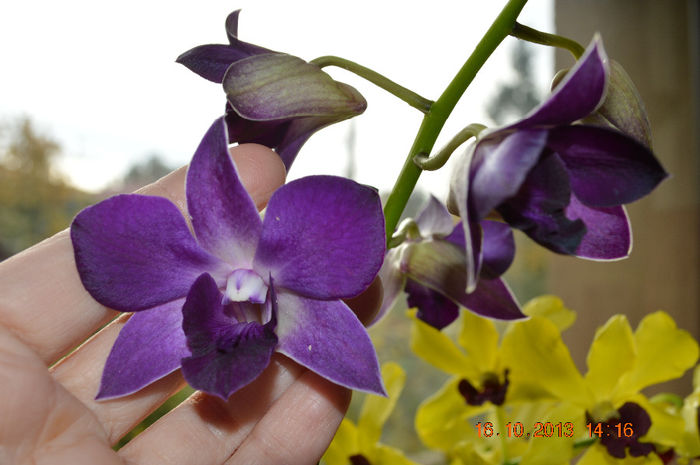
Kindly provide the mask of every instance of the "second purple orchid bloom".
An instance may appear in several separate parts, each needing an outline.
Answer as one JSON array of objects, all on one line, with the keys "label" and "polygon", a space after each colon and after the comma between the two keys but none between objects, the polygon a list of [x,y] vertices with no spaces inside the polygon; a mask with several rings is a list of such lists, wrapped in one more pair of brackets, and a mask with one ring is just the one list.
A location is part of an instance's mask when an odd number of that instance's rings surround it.
[{"label": "second purple orchid bloom", "polygon": [[512,232],[509,226],[503,223],[485,220],[480,225],[484,233],[483,262],[476,291],[465,293],[466,281],[465,233],[461,223],[454,224],[453,217],[435,197],[430,196],[428,203],[415,220],[416,231],[409,233],[405,241],[388,252],[380,273],[385,291],[384,300],[377,321],[394,304],[403,289],[406,293],[408,306],[418,308],[417,317],[437,329],[442,329],[456,319],[459,313],[458,304],[482,316],[505,320],[511,320],[525,317],[507,285],[499,276],[508,269],[513,259],[515,248]]},{"label": "second purple orchid bloom", "polygon": [[480,222],[495,211],[511,226],[523,231],[538,243],[556,252],[596,260],[612,260],[627,257],[632,243],[629,221],[623,205],[639,199],[655,188],[668,175],[648,147],[629,135],[611,128],[577,123],[597,109],[605,99],[609,73],[606,55],[600,40],[596,38],[575,66],[555,89],[549,98],[522,120],[502,128],[482,132],[460,163],[453,177],[452,194],[464,226],[468,281],[467,293],[476,289],[483,261],[483,233]]},{"label": "second purple orchid bloom", "polygon": [[356,296],[369,286],[381,266],[385,250],[384,220],[377,191],[346,179],[328,176],[312,176],[288,183],[273,193],[262,219],[240,181],[229,155],[225,126],[221,118],[212,125],[194,155],[187,174],[187,207],[195,237],[178,208],[167,199],[133,194],[113,197],[82,211],[72,223],[71,233],[79,275],[86,289],[99,302],[118,311],[135,312],[122,329],[106,362],[98,398],[110,398],[128,395],[180,368],[191,386],[225,399],[257,377],[268,366],[272,353],[278,351],[339,385],[375,393],[383,393],[376,355],[366,330],[342,299]]}]

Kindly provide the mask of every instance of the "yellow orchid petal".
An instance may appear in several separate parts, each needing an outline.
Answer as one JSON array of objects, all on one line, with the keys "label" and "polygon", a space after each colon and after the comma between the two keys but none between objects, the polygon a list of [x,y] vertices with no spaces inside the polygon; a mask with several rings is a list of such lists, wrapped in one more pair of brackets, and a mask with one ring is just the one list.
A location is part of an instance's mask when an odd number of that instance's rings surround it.
[{"label": "yellow orchid petal", "polygon": [[618,387],[617,395],[622,396],[626,393],[635,393],[650,385],[680,377],[697,362],[699,353],[698,344],[687,331],[678,329],[673,319],[665,312],[659,311],[645,317],[640,323],[634,336],[637,350],[637,359],[633,369],[623,376]]},{"label": "yellow orchid petal", "polygon": [[627,319],[624,315],[615,315],[608,320],[605,325],[597,330],[587,358],[588,371],[585,377],[586,383],[595,396],[597,403],[606,400],[612,400],[612,393],[623,374],[631,370],[634,365],[636,357],[635,341]]},{"label": "yellow orchid petal", "polygon": [[681,415],[676,409],[670,408],[666,409],[664,405],[660,405],[649,401],[645,396],[638,394],[629,399],[641,406],[649,415],[651,419],[651,426],[648,432],[641,440],[641,442],[652,442],[652,443],[675,448],[679,443],[683,435],[685,428],[685,424]]},{"label": "yellow orchid petal", "polygon": [[562,332],[573,324],[576,319],[576,312],[565,307],[563,301],[558,297],[551,295],[544,295],[532,299],[527,303],[523,309],[523,313],[529,316],[538,316],[547,318],[556,325],[560,332]]},{"label": "yellow orchid petal", "polygon": [[481,373],[492,371],[496,371],[499,335],[492,321],[486,318],[477,315],[471,312],[462,312],[461,329],[458,338],[458,343],[465,349],[467,354],[471,359],[477,370]]},{"label": "yellow orchid petal", "polygon": [[415,429],[422,442],[429,447],[447,452],[454,448],[458,443],[464,440],[479,440],[471,418],[492,408],[491,404],[487,403],[482,406],[474,407],[467,405],[457,388],[460,378],[454,378],[449,381],[435,394],[423,402],[418,408],[415,419]]},{"label": "yellow orchid petal", "polygon": [[349,419],[343,419],[331,443],[322,458],[323,462],[327,465],[347,465],[349,462],[349,457],[359,453],[357,428]]},{"label": "yellow orchid petal", "polygon": [[414,353],[439,369],[448,373],[475,380],[479,379],[480,373],[474,361],[474,357],[467,357],[447,335],[416,318],[416,310],[411,310],[407,313],[413,321],[411,332],[411,347]]},{"label": "yellow orchid petal", "polygon": [[567,347],[562,341],[559,331],[555,325],[547,319],[535,316],[525,321],[520,321],[511,325],[505,333],[501,347],[502,360],[504,367],[510,370],[512,385],[531,386],[532,391],[543,391],[561,399],[569,400],[579,405],[590,405],[592,398],[585,385],[582,377],[574,364]]},{"label": "yellow orchid petal", "polygon": [[367,454],[367,458],[372,465],[380,465],[384,464],[399,465],[419,465],[410,460],[399,450],[379,443],[372,451]]},{"label": "yellow orchid petal", "polygon": [[520,465],[553,465],[568,464],[574,453],[574,443],[580,433],[576,428],[585,423],[584,409],[569,403],[562,402],[557,404],[538,419],[533,424],[539,423],[543,425],[536,429],[541,436],[531,438],[526,451],[521,460]]},{"label": "yellow orchid petal", "polygon": [[382,365],[381,373],[388,397],[384,397],[368,394],[365,399],[361,409],[357,426],[358,428],[358,439],[361,450],[367,450],[380,440],[383,426],[389,416],[393,410],[404,386],[406,375],[403,369],[396,363],[392,362],[388,362]]},{"label": "yellow orchid petal", "polygon": [[694,392],[685,399],[681,411],[681,415],[684,421],[684,430],[681,441],[677,448],[679,455],[686,457],[695,457],[700,456],[700,442],[699,419],[698,420],[700,405],[700,366],[695,368],[693,386],[694,384]]},{"label": "yellow orchid petal", "polygon": [[478,448],[475,442],[471,441],[464,441],[451,451],[451,454],[455,457],[450,463],[450,465],[496,465],[502,463],[500,451],[493,448],[488,449],[484,448]]}]

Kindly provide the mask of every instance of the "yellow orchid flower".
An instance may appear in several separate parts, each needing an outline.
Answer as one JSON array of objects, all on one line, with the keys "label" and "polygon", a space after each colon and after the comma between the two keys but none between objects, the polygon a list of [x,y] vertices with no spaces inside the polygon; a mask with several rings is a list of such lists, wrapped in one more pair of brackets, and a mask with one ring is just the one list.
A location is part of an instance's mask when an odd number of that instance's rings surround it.
[{"label": "yellow orchid flower", "polygon": [[[562,403],[536,383],[513,383],[509,377],[511,363],[501,350],[509,337],[506,331],[499,349],[499,333],[492,321],[467,312],[463,313],[456,344],[449,336],[417,319],[414,312],[409,312],[413,319],[412,336],[412,350],[429,363],[454,376],[438,392],[419,407],[416,417],[416,429],[421,439],[427,446],[446,452],[455,464],[484,463],[501,464],[509,457],[522,457],[520,464],[561,464],[574,447],[573,419],[583,423],[583,416]],[[536,345],[542,336],[554,335],[559,339],[559,332],[574,322],[575,313],[565,308],[560,299],[552,296],[543,296],[529,302],[523,310],[531,319],[509,323],[512,327],[526,324],[532,332],[529,344]],[[544,442],[535,437],[537,424],[559,428],[559,434],[542,435]],[[572,363],[571,374],[580,376]],[[541,461],[544,456],[550,458],[545,462]]]},{"label": "yellow orchid flower", "polygon": [[357,425],[345,418],[342,422],[334,438],[322,459],[322,463],[330,465],[418,465],[408,459],[398,450],[380,443],[382,428],[394,408],[404,386],[406,375],[402,368],[397,363],[389,362],[384,364],[381,371],[388,396],[382,397],[371,395],[367,395],[362,406]]},{"label": "yellow orchid flower", "polygon": [[684,430],[684,423],[679,416],[668,415],[639,393],[645,387],[679,377],[696,363],[698,358],[698,344],[687,332],[677,328],[672,318],[660,310],[644,318],[633,333],[625,316],[614,315],[596,334],[587,358],[588,371],[585,377],[571,375],[572,362],[565,345],[554,333],[532,345],[533,331],[528,322],[508,327],[501,350],[504,358],[510,361],[513,383],[519,385],[536,384],[554,396],[575,406],[589,418],[586,434],[590,437],[598,437],[597,443],[588,449],[578,464],[585,465],[622,463],[617,459],[624,459],[626,463],[653,464],[662,463],[658,455],[650,453],[656,445],[663,447],[676,447]]}]

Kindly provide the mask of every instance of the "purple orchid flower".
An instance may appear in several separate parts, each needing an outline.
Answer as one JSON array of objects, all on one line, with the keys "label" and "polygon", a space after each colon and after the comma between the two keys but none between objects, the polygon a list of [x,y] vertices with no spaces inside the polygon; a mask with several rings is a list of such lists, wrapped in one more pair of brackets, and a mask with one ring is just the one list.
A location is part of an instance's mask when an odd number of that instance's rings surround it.
[{"label": "purple orchid flower", "polygon": [[238,18],[240,9],[227,16],[226,27],[229,45],[215,44],[198,46],[180,55],[176,61],[208,80],[218,83],[222,83],[227,97],[226,116],[230,141],[242,143],[252,142],[262,144],[275,149],[288,170],[303,145],[313,133],[329,125],[362,114],[368,105],[360,93],[352,87],[334,80],[317,66],[306,62],[302,59],[238,40]]},{"label": "purple orchid flower", "polygon": [[394,304],[403,289],[407,293],[407,304],[418,309],[416,317],[438,329],[443,329],[459,316],[459,304],[480,315],[498,319],[511,320],[525,317],[505,282],[499,277],[512,263],[515,248],[512,232],[508,225],[490,220],[481,221],[484,232],[484,265],[481,270],[481,276],[475,291],[469,294],[465,293],[466,279],[465,234],[461,223],[455,224],[446,207],[431,195],[426,207],[421,211],[415,221],[418,231],[409,234],[403,243],[387,252],[380,274],[384,287],[384,301],[375,322]]},{"label": "purple orchid flower", "polygon": [[370,392],[383,393],[376,355],[363,325],[341,299],[356,296],[371,284],[381,265],[385,250],[384,220],[377,191],[346,179],[329,176],[312,176],[293,181],[278,189],[271,197],[262,220],[250,196],[246,192],[229,157],[225,125],[219,118],[205,135],[190,164],[186,185],[187,207],[195,237],[177,207],[165,198],[132,194],[113,197],[80,212],[70,229],[79,275],[86,289],[99,303],[123,312],[134,312],[119,335],[106,362],[98,398],[103,399],[128,395],[180,368],[191,386],[225,399],[257,377],[268,364],[275,350],[339,385]]},{"label": "purple orchid flower", "polygon": [[575,66],[553,92],[549,98],[522,120],[503,128],[483,131],[461,161],[452,179],[452,194],[466,231],[468,292],[475,288],[482,264],[483,232],[478,224],[495,210],[511,226],[522,230],[538,243],[556,252],[596,260],[610,260],[624,258],[629,254],[632,242],[629,221],[623,205],[639,199],[655,188],[668,175],[651,151],[642,143],[617,130],[594,125],[574,124],[594,111],[605,98],[608,79],[607,58],[601,42],[596,38]]}]

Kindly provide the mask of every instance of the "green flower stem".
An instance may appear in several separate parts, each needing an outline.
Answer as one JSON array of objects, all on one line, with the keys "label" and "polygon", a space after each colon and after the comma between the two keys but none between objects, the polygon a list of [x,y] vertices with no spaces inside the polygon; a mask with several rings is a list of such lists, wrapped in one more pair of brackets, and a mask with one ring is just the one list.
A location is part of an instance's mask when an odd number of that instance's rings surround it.
[{"label": "green flower stem", "polygon": [[429,112],[433,102],[406,88],[394,82],[382,75],[370,69],[351,61],[335,56],[322,56],[309,62],[316,65],[321,68],[329,66],[335,66],[351,72],[363,78],[394,95],[425,114]]},{"label": "green flower stem", "polygon": [[576,448],[585,448],[590,446],[596,442],[598,438],[596,437],[590,437],[592,438],[588,438],[575,441],[573,447]]},{"label": "green flower stem", "polygon": [[446,121],[459,100],[479,70],[493,52],[511,32],[519,14],[528,0],[509,0],[470,56],[424,118],[393,189],[388,198],[384,210],[387,238],[391,238],[396,226],[421,173],[421,169],[413,161],[415,156],[421,153],[431,153],[436,140]]},{"label": "green flower stem", "polygon": [[565,37],[553,34],[542,32],[516,22],[511,32],[511,36],[534,43],[566,49],[578,60],[584,52],[585,48],[575,41]]},{"label": "green flower stem", "polygon": [[419,228],[416,222],[412,218],[407,218],[402,221],[397,230],[390,239],[387,247],[392,248],[401,244],[407,239],[411,240],[419,240],[421,236]]},{"label": "green flower stem", "polygon": [[480,132],[487,127],[477,123],[473,123],[466,127],[457,133],[438,153],[431,157],[424,154],[419,154],[414,157],[414,163],[420,168],[425,171],[433,171],[439,169],[447,162],[454,151],[464,143],[473,137],[477,137]]}]

